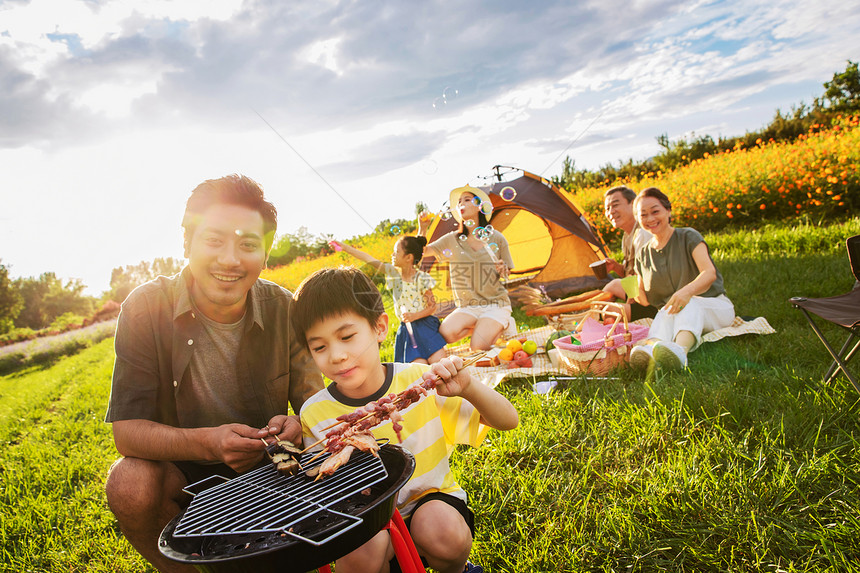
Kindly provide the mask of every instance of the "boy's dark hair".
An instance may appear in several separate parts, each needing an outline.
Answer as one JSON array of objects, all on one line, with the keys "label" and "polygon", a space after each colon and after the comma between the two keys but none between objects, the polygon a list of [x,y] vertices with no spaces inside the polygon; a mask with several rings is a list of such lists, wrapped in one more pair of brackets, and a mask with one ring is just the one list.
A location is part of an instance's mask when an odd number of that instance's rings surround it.
[{"label": "boy's dark hair", "polygon": [[195,231],[201,214],[214,204],[226,204],[243,206],[259,212],[263,219],[264,231],[265,252],[268,254],[274,241],[274,237],[277,227],[277,211],[273,204],[265,200],[263,191],[259,184],[247,176],[235,174],[231,174],[220,178],[207,180],[195,188],[187,201],[182,223],[185,233],[185,241],[190,241]]},{"label": "boy's dark hair", "polygon": [[378,289],[366,275],[357,268],[341,266],[337,268],[327,268],[321,269],[306,277],[295,291],[291,314],[291,319],[295,334],[301,344],[307,345],[306,332],[319,321],[351,311],[366,319],[372,327],[385,311],[383,301]]},{"label": "boy's dark hair", "polygon": [[631,189],[623,185],[619,185],[621,186],[616,186],[609,189],[605,192],[604,198],[608,197],[616,193],[621,193],[628,203],[630,203],[634,201],[636,197],[636,193]]},{"label": "boy's dark hair", "polygon": [[427,243],[427,238],[423,236],[403,236],[400,240],[406,254],[413,256],[413,265],[417,267],[422,259],[424,248]]}]

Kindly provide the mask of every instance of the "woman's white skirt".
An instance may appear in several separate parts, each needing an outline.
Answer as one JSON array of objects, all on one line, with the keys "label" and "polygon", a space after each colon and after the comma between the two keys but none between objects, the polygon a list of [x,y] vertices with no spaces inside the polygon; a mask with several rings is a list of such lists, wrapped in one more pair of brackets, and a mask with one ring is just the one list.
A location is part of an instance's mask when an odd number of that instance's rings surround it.
[{"label": "woman's white skirt", "polygon": [[659,311],[653,321],[649,331],[649,338],[673,342],[680,331],[690,331],[695,337],[695,343],[691,351],[698,347],[701,343],[702,334],[723,328],[731,325],[735,316],[733,303],[724,293],[716,297],[708,297],[694,296],[682,310],[675,314],[668,314],[664,308]]}]

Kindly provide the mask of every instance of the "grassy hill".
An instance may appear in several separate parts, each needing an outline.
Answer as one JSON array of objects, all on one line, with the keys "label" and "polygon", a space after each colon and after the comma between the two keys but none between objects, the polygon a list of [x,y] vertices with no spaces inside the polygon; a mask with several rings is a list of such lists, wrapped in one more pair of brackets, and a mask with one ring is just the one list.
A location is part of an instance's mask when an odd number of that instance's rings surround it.
[{"label": "grassy hill", "polygon": [[[707,235],[739,313],[765,316],[778,334],[732,338],[706,344],[690,356],[690,372],[673,374],[648,384],[627,370],[608,380],[564,379],[557,392],[541,396],[531,393],[531,380],[508,380],[500,387],[521,413],[521,427],[506,433],[493,432],[483,448],[456,450],[453,464],[477,514],[478,531],[472,557],[490,572],[555,571],[859,571],[860,495],[860,397],[843,376],[828,388],[820,383],[829,360],[803,317],[786,302],[791,295],[826,296],[848,291],[853,283],[843,245],[844,237],[860,233],[860,217],[832,225],[787,224]],[[117,530],[102,493],[105,474],[115,454],[108,425],[102,422],[108,396],[113,355],[109,339],[51,366],[37,367],[0,377],[0,539],[2,571],[81,572],[150,571]]]}]

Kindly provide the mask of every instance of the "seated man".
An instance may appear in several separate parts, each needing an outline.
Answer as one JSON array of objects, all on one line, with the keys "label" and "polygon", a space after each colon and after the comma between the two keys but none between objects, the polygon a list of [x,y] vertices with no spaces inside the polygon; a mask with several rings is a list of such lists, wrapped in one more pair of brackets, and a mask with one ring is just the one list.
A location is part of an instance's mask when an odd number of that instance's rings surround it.
[{"label": "seated man", "polygon": [[263,460],[264,440],[284,439],[299,443],[302,428],[297,416],[287,416],[289,404],[298,413],[305,400],[323,388],[321,376],[304,346],[295,340],[290,322],[292,293],[259,277],[272,245],[277,223],[276,210],[253,180],[236,174],[199,184],[188,199],[183,220],[185,253],[189,264],[178,276],[158,278],[135,289],[123,303],[115,339],[116,357],[106,421],[112,423],[116,447],[123,457],[113,464],[106,483],[107,501],[126,537],[140,554],[161,571],[195,571],[192,567],[166,559],[156,546],[162,529],[191,499],[181,491],[187,485],[216,474],[230,478],[257,465]]},{"label": "seated man", "polygon": [[[614,228],[619,228],[623,231],[622,246],[623,258],[623,266],[610,257],[606,259],[607,271],[616,273],[621,277],[634,276],[635,253],[651,238],[651,234],[640,228],[633,211],[633,202],[636,196],[634,191],[624,186],[616,186],[608,190],[605,194],[605,215]],[[631,299],[623,305],[629,320],[637,320],[641,318],[652,318],[656,316],[657,309],[649,306],[643,306]],[[625,292],[620,279],[613,279],[602,290],[611,293],[618,299],[627,300],[628,296]]]}]

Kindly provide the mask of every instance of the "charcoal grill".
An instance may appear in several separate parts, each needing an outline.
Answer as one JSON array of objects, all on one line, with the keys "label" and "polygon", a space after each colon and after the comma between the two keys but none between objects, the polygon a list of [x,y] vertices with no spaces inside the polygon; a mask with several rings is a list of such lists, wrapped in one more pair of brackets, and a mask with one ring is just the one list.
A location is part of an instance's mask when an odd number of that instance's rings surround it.
[{"label": "charcoal grill", "polygon": [[[270,464],[207,489],[195,495],[190,505],[164,528],[159,540],[159,549],[167,558],[195,566],[199,571],[214,572],[308,571],[335,560],[360,546],[376,534],[388,521],[393,513],[396,494],[412,475],[415,465],[414,456],[399,446],[388,444],[379,449],[379,459],[363,452],[355,452],[348,463],[331,476],[316,482],[302,473],[289,477],[280,476]],[[321,464],[328,456],[323,456],[305,469]],[[311,456],[307,455],[302,460],[303,466]]]}]

